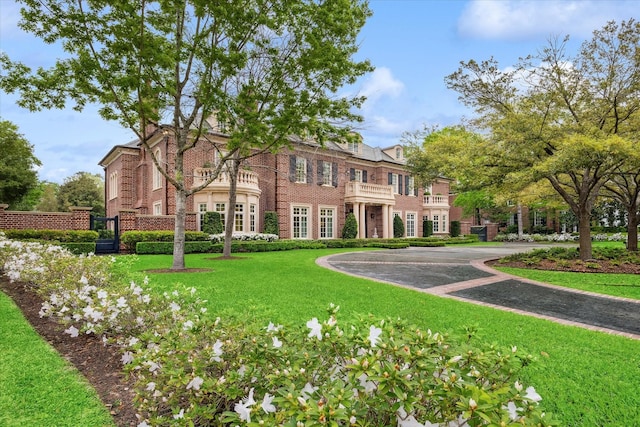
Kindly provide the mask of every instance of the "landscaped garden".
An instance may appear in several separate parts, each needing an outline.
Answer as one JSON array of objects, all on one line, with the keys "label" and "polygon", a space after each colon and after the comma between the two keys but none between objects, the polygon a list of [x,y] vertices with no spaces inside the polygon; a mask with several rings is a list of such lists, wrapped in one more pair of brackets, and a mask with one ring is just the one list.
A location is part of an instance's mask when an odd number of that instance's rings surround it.
[{"label": "landscaped garden", "polygon": [[[136,385],[111,375],[118,367],[107,364],[101,372],[90,372],[86,375],[95,387],[101,381],[114,389],[100,391],[107,408],[76,372],[67,368],[55,352],[49,350],[5,295],[0,294],[0,311],[4,320],[0,328],[0,425],[107,425],[112,417],[120,426],[135,422],[124,399],[131,398],[131,388],[138,387],[138,402],[147,412],[162,406],[165,423],[184,424],[202,402],[212,405],[204,390],[237,394],[226,416],[230,425],[268,420],[265,425],[273,425],[276,414],[291,415],[291,407],[302,408],[301,398],[317,421],[324,406],[333,405],[338,397],[352,401],[369,398],[383,409],[397,414],[405,403],[417,416],[393,419],[393,425],[430,425],[419,415],[443,409],[423,407],[418,384],[433,380],[432,392],[441,402],[453,396],[447,407],[477,424],[484,418],[472,416],[483,413],[489,418],[501,411],[507,425],[530,411],[535,419],[543,412],[552,414],[563,425],[634,425],[640,423],[640,342],[420,293],[328,271],[314,264],[317,257],[354,249],[321,249],[239,254],[231,260],[220,260],[216,254],[188,254],[186,265],[201,272],[181,273],[152,273],[170,265],[170,255],[118,257],[114,277],[127,277],[134,271],[134,284],[127,282],[116,292],[102,290],[99,271],[73,285],[82,291],[79,299],[57,292],[42,314],[81,319],[78,329],[68,325],[58,330],[58,343],[72,352],[85,349],[85,362],[74,362],[81,369],[89,369],[109,356],[87,352],[87,348],[111,349],[113,361],[127,362],[135,376],[145,378]],[[322,355],[334,357],[338,348],[344,353],[353,344],[362,350],[352,354],[347,372],[333,360],[335,373],[358,379],[353,387],[363,387],[355,398],[350,387],[325,389],[330,401],[321,401],[312,389],[294,398],[295,386],[304,376],[303,365],[329,362]],[[624,283],[625,296],[638,299],[640,276],[578,273],[554,272],[543,280],[586,283],[596,276],[604,283]],[[366,369],[386,356],[423,363],[414,353],[414,344],[438,353],[426,370],[392,365],[375,373]],[[387,394],[398,385],[415,386],[415,393],[394,396],[395,408],[382,407],[390,400],[376,400],[363,392],[374,384],[388,384]],[[292,396],[265,393],[263,381],[273,385],[279,380],[291,385]],[[172,411],[170,387],[187,391],[196,408],[178,402]],[[116,343],[119,335],[128,337],[126,343],[90,346],[87,329]],[[277,367],[276,349],[300,349],[307,345],[308,353],[290,350],[291,366]],[[355,407],[356,415],[344,414],[344,425],[360,425],[368,414]],[[470,386],[469,379],[485,377],[502,385],[485,391],[480,385]],[[142,317],[126,317],[134,312],[155,317],[159,324],[150,329],[138,324]],[[22,265],[32,275],[12,278],[31,283],[40,273],[36,267]],[[385,382],[384,372],[405,371],[398,383]],[[217,360],[229,357],[237,366],[222,373]],[[129,320],[108,331],[106,319],[121,316]],[[66,259],[57,262],[54,269],[60,276],[73,265]],[[199,327],[208,339],[209,346],[192,340]],[[134,333],[147,343],[147,352],[130,339]],[[499,371],[493,376],[483,371],[489,364]],[[244,383],[239,373],[254,369]],[[158,301],[147,309],[145,299]],[[249,344],[258,337],[258,351]],[[13,267],[5,265],[5,273],[16,271]],[[369,425],[390,425],[380,420]],[[455,378],[455,373],[464,373],[465,379]],[[242,383],[248,388],[232,390]],[[201,372],[219,375],[207,378]],[[327,372],[327,382],[336,380]],[[480,354],[459,353],[464,349]],[[236,339],[244,345],[232,347]],[[392,342],[404,344],[393,349]],[[53,324],[47,318],[39,323]],[[200,412],[201,425],[206,415]]]}]

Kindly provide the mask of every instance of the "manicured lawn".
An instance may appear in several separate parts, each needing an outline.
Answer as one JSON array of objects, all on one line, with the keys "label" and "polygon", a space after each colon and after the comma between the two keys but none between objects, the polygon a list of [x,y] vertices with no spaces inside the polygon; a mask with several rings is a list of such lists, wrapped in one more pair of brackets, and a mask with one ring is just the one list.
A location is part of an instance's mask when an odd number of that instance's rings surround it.
[{"label": "manicured lawn", "polygon": [[111,417],[95,392],[78,372],[65,361],[33,330],[10,298],[0,291],[0,426],[71,426],[108,426],[113,425]]},{"label": "manicured lawn", "polygon": [[[537,358],[537,362],[524,370],[522,382],[534,385],[543,398],[542,405],[568,426],[621,426],[640,425],[640,341],[562,325],[539,319],[429,295],[364,279],[354,278],[315,265],[316,258],[332,253],[353,251],[345,250],[307,250],[236,255],[236,259],[220,260],[217,255],[187,255],[187,267],[210,269],[199,273],[149,273],[150,285],[159,292],[172,290],[179,284],[197,288],[200,296],[208,301],[209,316],[223,316],[228,312],[249,312],[260,322],[301,323],[314,317],[325,318],[327,305],[334,303],[341,306],[340,316],[344,318],[357,314],[372,314],[378,317],[401,317],[426,329],[460,335],[466,325],[478,325],[478,339],[506,346],[514,345]],[[94,392],[87,387],[75,372],[46,345],[29,326],[9,299],[0,294],[0,425],[80,425],[95,426],[110,425],[108,413],[101,405]],[[171,266],[171,256],[140,256],[133,268],[139,272]]]},{"label": "manicured lawn", "polygon": [[[640,342],[620,337],[557,324],[543,320],[428,295],[405,289],[348,276],[319,267],[315,263],[316,258],[337,250],[302,250],[298,251],[238,255],[239,259],[222,261],[211,255],[188,255],[187,267],[211,268],[209,272],[182,274],[150,274],[152,285],[160,291],[171,290],[177,281],[196,288],[208,304],[211,315],[223,315],[226,310],[250,312],[263,322],[305,322],[311,318],[324,316],[329,303],[340,305],[342,316],[370,313],[379,317],[398,316],[435,331],[461,333],[465,325],[479,325],[479,339],[504,345],[515,345],[538,358],[537,363],[525,370],[523,380],[534,385],[543,398],[544,407],[558,416],[565,426],[619,426],[640,425]],[[170,263],[170,256],[147,256],[140,259],[135,268],[142,270],[167,267]]]}]

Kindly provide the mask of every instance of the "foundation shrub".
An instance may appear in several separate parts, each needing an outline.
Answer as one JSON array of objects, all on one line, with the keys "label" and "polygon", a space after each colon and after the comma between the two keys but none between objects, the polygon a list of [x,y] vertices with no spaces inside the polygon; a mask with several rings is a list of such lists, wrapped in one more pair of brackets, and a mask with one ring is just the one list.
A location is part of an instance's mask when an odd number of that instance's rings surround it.
[{"label": "foundation shrub", "polygon": [[342,230],[342,239],[355,239],[358,233],[358,224],[355,216],[353,213],[349,213],[345,219],[345,223]]}]

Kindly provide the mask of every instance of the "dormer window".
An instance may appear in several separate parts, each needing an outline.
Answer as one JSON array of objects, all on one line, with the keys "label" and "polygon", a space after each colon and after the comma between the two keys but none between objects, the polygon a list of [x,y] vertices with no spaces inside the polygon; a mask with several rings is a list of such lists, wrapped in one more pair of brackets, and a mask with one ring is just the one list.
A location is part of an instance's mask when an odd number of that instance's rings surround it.
[{"label": "dormer window", "polygon": [[398,160],[402,159],[402,149],[400,147],[396,147],[395,152],[395,158]]}]

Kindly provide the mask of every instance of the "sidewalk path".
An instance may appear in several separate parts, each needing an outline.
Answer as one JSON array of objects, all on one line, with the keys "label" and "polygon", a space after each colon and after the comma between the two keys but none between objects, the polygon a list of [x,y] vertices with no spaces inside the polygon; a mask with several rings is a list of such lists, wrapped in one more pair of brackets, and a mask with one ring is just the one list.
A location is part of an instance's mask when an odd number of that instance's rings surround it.
[{"label": "sidewalk path", "polygon": [[526,252],[540,245],[506,244],[502,246],[484,247],[463,247],[415,248],[339,254],[321,258],[317,261],[318,265],[348,274],[408,288],[443,297],[453,298],[499,309],[546,319],[560,323],[582,327],[640,340],[640,301],[636,300],[609,296],[571,289],[533,281],[502,273],[485,265],[486,261],[519,252]]}]

